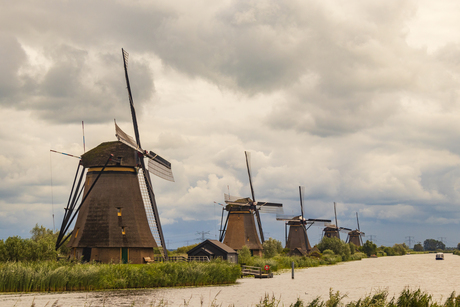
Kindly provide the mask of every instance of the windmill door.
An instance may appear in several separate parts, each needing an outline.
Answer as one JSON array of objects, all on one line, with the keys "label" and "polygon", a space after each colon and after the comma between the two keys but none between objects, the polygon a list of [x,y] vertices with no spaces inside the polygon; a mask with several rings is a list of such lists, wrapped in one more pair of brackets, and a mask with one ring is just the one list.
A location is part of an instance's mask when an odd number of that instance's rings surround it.
[{"label": "windmill door", "polygon": [[121,257],[122,255],[121,259],[122,257],[122,263],[126,264],[126,262],[127,264],[129,259],[128,254],[129,256],[128,252],[128,248],[122,248]]},{"label": "windmill door", "polygon": [[91,258],[91,248],[88,247],[84,247],[82,252],[83,262],[89,262]]}]

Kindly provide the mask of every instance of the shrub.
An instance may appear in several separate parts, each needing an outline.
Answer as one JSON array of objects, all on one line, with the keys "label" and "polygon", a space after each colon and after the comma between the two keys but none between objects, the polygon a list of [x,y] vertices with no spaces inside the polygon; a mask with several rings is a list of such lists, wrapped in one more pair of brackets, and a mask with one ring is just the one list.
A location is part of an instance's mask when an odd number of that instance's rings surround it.
[{"label": "shrub", "polygon": [[368,240],[367,240],[362,247],[362,250],[368,257],[372,255],[377,253],[377,245],[372,242]]},{"label": "shrub", "polygon": [[271,258],[277,255],[283,251],[282,243],[276,239],[270,238],[263,243],[264,255],[265,258]]},{"label": "shrub", "polygon": [[243,246],[241,250],[238,251],[238,263],[242,265],[247,264],[249,265],[251,260],[251,253],[249,247],[245,245],[246,246]]}]

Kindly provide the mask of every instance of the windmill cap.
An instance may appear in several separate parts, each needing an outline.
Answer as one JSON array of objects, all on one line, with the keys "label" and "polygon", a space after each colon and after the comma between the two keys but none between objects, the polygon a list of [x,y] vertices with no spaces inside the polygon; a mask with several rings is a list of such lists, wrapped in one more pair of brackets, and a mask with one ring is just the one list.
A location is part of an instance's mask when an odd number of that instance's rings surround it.
[{"label": "windmill cap", "polygon": [[106,163],[109,156],[113,157],[107,166],[113,166],[117,165],[134,167],[137,165],[136,154],[135,150],[126,145],[119,141],[115,141],[111,142],[105,142],[90,150],[81,156],[82,165],[87,168],[92,167],[102,166]]}]

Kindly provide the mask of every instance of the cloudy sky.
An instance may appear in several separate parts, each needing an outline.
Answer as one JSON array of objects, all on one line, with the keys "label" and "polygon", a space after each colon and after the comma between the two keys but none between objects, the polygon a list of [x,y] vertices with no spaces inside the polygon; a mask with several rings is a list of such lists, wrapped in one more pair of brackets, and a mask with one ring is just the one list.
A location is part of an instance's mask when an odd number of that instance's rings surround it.
[{"label": "cloudy sky", "polygon": [[[449,246],[456,246],[460,239],[460,34],[460,3],[449,0],[334,1],[330,0],[278,1],[263,0],[191,1],[14,1],[0,0],[0,196],[0,240],[16,234],[25,238],[36,223],[53,229],[53,212],[59,228],[78,159],[50,153],[52,149],[78,155],[84,153],[81,122],[85,123],[86,150],[103,142],[115,140],[113,119],[128,133],[133,135],[123,71],[121,47],[130,52],[129,71],[143,146],[160,154],[172,163],[176,182],[172,183],[155,178],[153,183],[169,249],[193,243],[206,231],[206,237],[216,238],[219,227],[223,192],[244,196],[250,195],[244,157],[244,150],[252,152],[252,167],[256,199],[283,203],[287,214],[299,213],[298,185],[306,186],[306,217],[333,219],[333,202],[337,202],[339,226],[356,228],[355,212],[359,212],[361,229],[381,246],[430,238],[441,239]],[[284,225],[272,215],[262,215],[266,236],[284,240]],[[310,229],[310,240],[315,244],[320,238],[320,229]]]}]

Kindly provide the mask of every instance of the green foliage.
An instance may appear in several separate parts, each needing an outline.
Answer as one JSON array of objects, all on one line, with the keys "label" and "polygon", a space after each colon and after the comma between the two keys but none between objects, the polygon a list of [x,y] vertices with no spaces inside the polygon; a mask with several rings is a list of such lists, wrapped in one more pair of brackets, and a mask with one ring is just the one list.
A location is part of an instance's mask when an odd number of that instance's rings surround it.
[{"label": "green foliage", "polygon": [[377,253],[377,245],[372,242],[368,240],[363,244],[362,249],[362,250],[368,257]]},{"label": "green foliage", "polygon": [[276,299],[276,298],[273,294],[271,298],[270,295],[266,293],[262,299],[261,297],[259,304],[256,304],[256,307],[275,307],[279,306],[280,302],[280,299]]},{"label": "green foliage", "polygon": [[37,224],[30,232],[33,236],[29,239],[24,239],[17,236],[10,237],[5,240],[6,241],[0,240],[0,262],[5,261],[40,261],[57,259],[58,254],[63,255],[68,254],[68,248],[64,244],[57,252],[55,249],[55,245],[57,238],[58,232],[55,233],[51,230]]},{"label": "green foliage", "polygon": [[418,243],[414,245],[413,250],[416,251],[422,251],[424,250],[422,244],[420,243]]},{"label": "green foliage", "polygon": [[342,253],[342,248],[345,243],[341,240],[338,238],[334,237],[330,238],[326,237],[323,237],[321,241],[317,246],[319,250],[323,253],[323,251],[328,249],[333,251],[335,255],[341,255]]},{"label": "green foliage", "polygon": [[438,249],[445,250],[445,244],[440,241],[432,239],[426,239],[423,244],[424,248],[424,250],[429,251],[434,251]]},{"label": "green foliage", "polygon": [[180,254],[185,254],[190,250],[197,246],[198,244],[199,243],[195,244],[194,244],[186,246],[180,247],[175,250],[175,253]]},{"label": "green foliage", "polygon": [[384,246],[383,251],[387,256],[394,256],[396,254],[394,249],[390,247],[385,247]]},{"label": "green foliage", "polygon": [[264,258],[272,258],[281,253],[282,253],[283,250],[282,243],[279,241],[270,237],[270,238],[263,243],[263,246]]},{"label": "green foliage", "polygon": [[338,238],[332,237],[333,238],[324,237],[321,241],[317,246],[320,251],[324,254],[324,251],[328,250],[332,250],[335,255],[339,255],[341,256],[343,261],[346,261],[350,259],[351,251],[350,245],[346,243]]},{"label": "green foliage", "polygon": [[244,245],[241,250],[238,251],[238,263],[242,265],[247,264],[245,265],[250,265],[251,257],[251,252],[248,246]]},{"label": "green foliage", "polygon": [[351,251],[350,253],[350,248],[349,244],[343,244],[342,247],[342,259],[343,261],[347,261],[350,259]]},{"label": "green foliage", "polygon": [[358,251],[358,247],[353,243],[351,242],[348,243],[349,246],[351,255],[355,254],[354,253]]},{"label": "green foliage", "polygon": [[198,286],[234,283],[241,274],[240,266],[231,264],[225,261],[214,261],[209,263],[189,262],[174,263],[170,262],[145,265],[115,264],[83,264],[65,261],[43,261],[41,262],[10,262],[0,263],[0,292],[64,291],[75,291],[109,289],[144,288],[159,287],[184,286]]},{"label": "green foliage", "polygon": [[333,250],[329,249],[327,249],[323,251],[322,254],[325,255],[333,255],[335,254]]},{"label": "green foliage", "polygon": [[395,255],[403,255],[407,254],[408,248],[405,243],[401,244],[395,244],[393,247],[393,249],[395,253]]},{"label": "green foliage", "polygon": [[362,258],[366,258],[367,256],[367,255],[361,252],[357,252],[351,255],[349,260],[361,260]]}]

